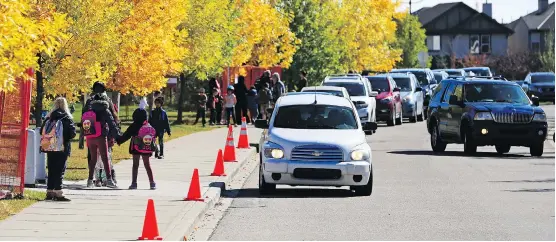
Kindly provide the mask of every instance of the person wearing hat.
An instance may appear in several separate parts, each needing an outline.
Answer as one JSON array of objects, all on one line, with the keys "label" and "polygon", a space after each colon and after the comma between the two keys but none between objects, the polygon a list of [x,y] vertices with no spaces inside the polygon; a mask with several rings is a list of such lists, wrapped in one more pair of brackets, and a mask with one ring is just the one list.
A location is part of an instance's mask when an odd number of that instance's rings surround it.
[{"label": "person wearing hat", "polygon": [[205,90],[204,88],[200,88],[197,95],[196,100],[197,110],[196,119],[193,125],[197,125],[199,118],[202,118],[202,124],[204,128],[206,125],[206,106],[208,99],[207,95],[205,94]]}]

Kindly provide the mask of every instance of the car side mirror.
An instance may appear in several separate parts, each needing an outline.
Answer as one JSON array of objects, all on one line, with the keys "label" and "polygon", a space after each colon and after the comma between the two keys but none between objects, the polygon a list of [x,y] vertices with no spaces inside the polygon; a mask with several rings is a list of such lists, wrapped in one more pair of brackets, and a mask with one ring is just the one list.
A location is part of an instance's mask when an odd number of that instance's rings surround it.
[{"label": "car side mirror", "polygon": [[268,129],[269,125],[268,126],[268,121],[264,119],[259,119],[255,120],[255,127],[257,128],[264,129]]},{"label": "car side mirror", "polygon": [[415,92],[419,92],[423,91],[422,87],[416,87]]},{"label": "car side mirror", "polygon": [[539,98],[536,96],[532,96],[531,99],[534,107],[535,106],[539,106],[540,104]]},{"label": "car side mirror", "polygon": [[378,96],[378,92],[376,91],[372,91],[370,92],[369,93],[369,97],[374,97]]},{"label": "car side mirror", "polygon": [[449,99],[449,104],[452,105],[459,105],[462,103],[457,99],[459,98],[455,95],[451,95]]},{"label": "car side mirror", "polygon": [[392,90],[395,92],[399,92],[401,89],[398,87],[397,87]]}]

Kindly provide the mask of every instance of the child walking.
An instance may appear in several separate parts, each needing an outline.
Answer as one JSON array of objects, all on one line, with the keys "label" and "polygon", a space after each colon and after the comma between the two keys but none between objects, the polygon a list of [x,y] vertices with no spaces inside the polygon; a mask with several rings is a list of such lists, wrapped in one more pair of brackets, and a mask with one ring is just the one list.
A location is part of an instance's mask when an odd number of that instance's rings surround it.
[{"label": "child walking", "polygon": [[225,99],[226,119],[226,125],[230,125],[230,116],[235,125],[233,126],[237,126],[235,119],[234,108],[237,102],[236,95],[235,97],[234,91],[234,87],[230,84],[227,89],[227,95],[223,98]]},{"label": "child walking", "polygon": [[156,135],[158,142],[158,148],[155,152],[155,157],[159,159],[164,159],[164,141],[163,143],[164,134],[167,133],[171,137],[171,133],[169,121],[166,111],[162,107],[164,101],[162,97],[160,97],[155,99],[154,104],[155,102],[155,109],[151,111],[150,123],[156,131]]},{"label": "child walking", "polygon": [[152,190],[156,189],[156,185],[150,163],[150,158],[155,149],[155,142],[156,131],[148,122],[147,110],[139,108],[135,110],[132,116],[133,122],[127,129],[122,136],[119,136],[116,140],[119,146],[120,145],[130,139],[129,153],[132,154],[133,159],[132,176],[132,182],[128,189],[132,190],[137,189],[137,179],[139,164],[139,160],[142,159],[150,182],[150,189]]}]

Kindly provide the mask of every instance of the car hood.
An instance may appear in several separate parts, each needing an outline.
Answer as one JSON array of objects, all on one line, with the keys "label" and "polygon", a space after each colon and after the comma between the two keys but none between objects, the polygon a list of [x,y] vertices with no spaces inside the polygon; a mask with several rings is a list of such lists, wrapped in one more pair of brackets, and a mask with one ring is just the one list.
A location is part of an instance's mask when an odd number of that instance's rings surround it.
[{"label": "car hood", "polygon": [[529,105],[522,104],[502,103],[482,102],[478,102],[480,103],[474,103],[470,105],[474,106],[477,111],[488,111],[497,113],[500,112],[514,112],[513,110],[518,113],[523,113],[532,114],[535,112],[543,112],[542,108]]},{"label": "car hood", "polygon": [[533,87],[554,87],[555,85],[555,83],[534,83],[530,85]]},{"label": "car hood", "polygon": [[337,130],[323,129],[294,129],[272,128],[268,137],[268,141],[281,145],[287,152],[297,146],[302,145],[316,144],[337,146],[341,148],[345,151],[349,151],[359,145],[366,144],[366,140],[364,132],[360,129],[350,130],[343,130],[335,129]]}]

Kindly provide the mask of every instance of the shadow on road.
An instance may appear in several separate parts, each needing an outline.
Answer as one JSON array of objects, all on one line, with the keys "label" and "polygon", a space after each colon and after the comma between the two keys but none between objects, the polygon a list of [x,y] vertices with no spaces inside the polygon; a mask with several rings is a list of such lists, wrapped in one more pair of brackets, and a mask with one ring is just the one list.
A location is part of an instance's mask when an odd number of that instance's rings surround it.
[{"label": "shadow on road", "polygon": [[553,192],[556,190],[554,189],[521,189],[519,190],[505,190],[503,191],[512,192]]},{"label": "shadow on road", "polygon": [[499,183],[554,183],[555,181],[555,179],[553,178],[551,179],[533,180],[523,180],[505,181],[490,181],[488,182]]},{"label": "shadow on road", "polygon": [[401,150],[397,151],[391,151],[386,153],[394,154],[411,155],[435,156],[456,156],[474,158],[480,159],[485,158],[491,158],[514,159],[525,159],[529,158],[534,159],[554,159],[554,155],[551,156],[533,157],[525,155],[513,154],[503,154],[501,155],[497,153],[491,152],[478,152],[473,155],[468,155],[461,151],[454,151],[436,152],[425,150]]},{"label": "shadow on road", "polygon": [[297,188],[277,188],[273,195],[260,195],[257,188],[244,188],[242,189],[234,189],[226,190],[222,195],[223,197],[234,198],[329,198],[350,197],[354,197],[355,195],[352,191],[345,189],[325,189]]}]

